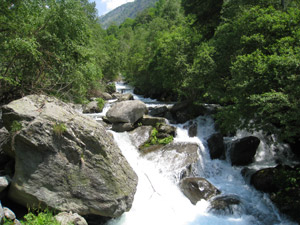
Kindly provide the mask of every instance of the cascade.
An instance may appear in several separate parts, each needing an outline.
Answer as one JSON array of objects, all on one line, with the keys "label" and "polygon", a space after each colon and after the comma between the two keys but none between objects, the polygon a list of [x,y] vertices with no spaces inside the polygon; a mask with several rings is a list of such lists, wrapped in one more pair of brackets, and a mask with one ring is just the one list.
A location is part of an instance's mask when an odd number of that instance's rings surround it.
[{"label": "cascade", "polygon": [[[137,174],[139,179],[137,190],[131,210],[120,217],[109,221],[106,225],[214,225],[218,224],[227,225],[253,225],[296,224],[287,219],[284,215],[280,214],[277,209],[269,199],[268,195],[256,190],[245,181],[241,174],[241,168],[231,166],[230,162],[223,160],[211,160],[207,148],[207,138],[215,132],[214,123],[213,119],[207,116],[200,116],[194,120],[197,124],[198,131],[196,137],[189,137],[187,129],[185,128],[188,123],[182,124],[171,124],[176,127],[176,137],[173,142],[183,142],[196,143],[198,146],[199,161],[194,172],[197,176],[205,178],[221,191],[222,195],[232,195],[237,196],[241,203],[233,209],[233,213],[228,215],[214,214],[209,211],[209,201],[202,200],[194,205],[183,195],[178,186],[180,172],[174,161],[165,157],[161,157],[159,154],[151,153],[151,161],[140,155],[137,148],[133,145],[127,132],[119,133],[111,131],[117,144],[128,161]],[[261,143],[254,163],[249,166],[252,168],[262,168],[276,165],[274,160],[270,160],[275,150],[282,152],[282,156],[279,160],[283,160],[289,157],[287,147],[283,145],[274,147],[261,137]],[[134,95],[134,98],[145,102],[148,107],[156,107],[164,104],[142,96]],[[122,93],[127,92],[132,92],[132,88],[122,83],[116,83],[117,91]],[[96,114],[92,116],[96,119],[100,119],[107,111],[111,103],[108,103],[102,114]],[[248,133],[240,131],[237,137],[231,138],[225,138],[225,142],[234,139],[248,135]],[[260,136],[260,132],[253,135]],[[264,154],[267,150],[268,154]]]}]

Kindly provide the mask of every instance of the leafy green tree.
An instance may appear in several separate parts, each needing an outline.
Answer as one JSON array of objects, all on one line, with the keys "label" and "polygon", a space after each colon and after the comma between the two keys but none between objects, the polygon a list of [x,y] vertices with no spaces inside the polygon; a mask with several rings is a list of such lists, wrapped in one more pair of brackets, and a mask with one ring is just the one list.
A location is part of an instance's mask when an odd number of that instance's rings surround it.
[{"label": "leafy green tree", "polygon": [[188,15],[192,17],[193,25],[201,28],[203,34],[206,39],[210,39],[213,35],[216,28],[220,22],[221,11],[223,2],[223,0],[182,0],[182,5],[184,9],[186,15]]},{"label": "leafy green tree", "polygon": [[[230,97],[234,104],[229,106],[225,107],[219,118],[222,122],[224,129],[233,128],[245,128],[258,130],[260,129],[274,133],[279,133],[281,138],[290,142],[294,142],[300,137],[299,120],[299,97],[300,90],[299,58],[300,48],[298,47],[300,31],[298,25],[300,21],[300,17],[299,10],[295,8],[289,8],[286,12],[270,7],[266,8],[254,7],[244,12],[242,16],[232,22],[222,26],[219,31],[218,38],[222,39],[221,36],[228,40],[233,34],[234,40],[238,40],[238,44],[232,46],[231,54],[231,62],[222,63],[221,65],[225,66],[225,73],[229,72],[226,82]],[[229,34],[227,30],[233,30],[237,32]]]},{"label": "leafy green tree", "polygon": [[91,27],[96,22],[94,5],[85,0],[72,0],[58,1],[52,0],[44,1],[40,0],[34,1],[27,0],[21,1],[7,1],[1,0],[2,11],[0,20],[3,25],[0,30],[0,79],[2,102],[30,93],[43,93],[52,94],[65,99],[80,101],[84,99],[90,86],[98,81],[103,77],[99,65],[95,63],[96,56],[91,42],[91,38],[93,34]]}]

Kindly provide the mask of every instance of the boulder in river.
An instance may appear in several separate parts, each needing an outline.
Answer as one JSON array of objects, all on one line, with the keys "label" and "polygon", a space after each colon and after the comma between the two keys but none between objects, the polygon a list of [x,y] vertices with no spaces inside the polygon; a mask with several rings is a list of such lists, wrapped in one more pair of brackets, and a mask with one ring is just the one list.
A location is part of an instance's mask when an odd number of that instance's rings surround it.
[{"label": "boulder in river", "polygon": [[197,122],[192,122],[189,127],[188,129],[188,133],[189,137],[193,137],[197,136],[198,128]]},{"label": "boulder in river", "polygon": [[100,108],[99,107],[98,103],[95,99],[94,101],[89,102],[85,107],[83,111],[83,113],[98,113],[102,112],[103,108],[104,107]]},{"label": "boulder in river", "polygon": [[256,137],[252,136],[248,136],[234,141],[232,143],[230,151],[230,157],[232,165],[240,166],[245,165],[252,163],[258,147],[260,143],[260,139]]},{"label": "boulder in river", "polygon": [[141,121],[142,125],[148,126],[152,126],[154,127],[158,124],[164,123],[164,124],[166,123],[166,119],[161,117],[153,117],[148,115],[144,115]]},{"label": "boulder in river", "polygon": [[204,178],[196,177],[188,177],[181,180],[179,185],[181,190],[186,197],[191,201],[191,203],[195,205],[196,203],[202,199],[207,200],[221,193],[217,188],[205,179]]},{"label": "boulder in river", "polygon": [[258,190],[265,192],[275,192],[279,190],[279,188],[275,181],[276,177],[276,176],[280,175],[277,173],[279,172],[277,168],[266,168],[255,172],[251,177],[250,183]]},{"label": "boulder in river", "polygon": [[165,145],[154,145],[144,148],[140,150],[143,154],[143,156],[149,160],[153,161],[158,166],[162,165],[161,170],[167,173],[176,174],[180,176],[183,171],[188,167],[192,167],[191,170],[193,170],[193,166],[198,164],[199,156],[198,152],[199,146],[194,143],[176,143],[172,142],[172,143]]},{"label": "boulder in river", "polygon": [[15,152],[15,173],[9,189],[9,197],[16,202],[28,207],[49,207],[61,211],[71,211],[83,215],[94,215],[114,217],[120,216],[123,212],[128,211],[131,207],[137,184],[137,177],[111,136],[107,133],[104,127],[89,117],[79,114],[66,104],[54,98],[41,95],[30,95],[18,100],[14,101],[3,107],[3,120],[7,129],[14,123],[19,125],[13,136],[12,146]]},{"label": "boulder in river", "polygon": [[132,141],[133,145],[139,148],[148,141],[151,135],[151,132],[153,128],[152,126],[141,126],[137,128],[129,133],[131,141]]},{"label": "boulder in river", "polygon": [[225,148],[223,139],[223,135],[219,133],[215,133],[210,136],[207,141],[210,155],[211,159],[220,159],[225,156]]},{"label": "boulder in river", "polygon": [[149,115],[153,116],[164,117],[164,115],[170,110],[166,107],[168,106],[162,106],[158,107],[155,107],[149,108]]},{"label": "boulder in river", "polygon": [[300,216],[299,212],[300,204],[300,188],[299,190],[300,180],[299,176],[300,172],[300,166],[291,167],[282,165],[279,165],[274,168],[268,168],[262,169],[254,173],[251,178],[251,184],[258,190],[269,193],[272,201],[278,208],[281,212],[286,214],[296,221],[300,224]]},{"label": "boulder in river", "polygon": [[134,98],[132,94],[130,93],[124,93],[126,94],[121,94],[117,97],[119,102],[124,101],[134,100]]},{"label": "boulder in river", "polygon": [[103,92],[99,94],[100,95],[96,97],[99,97],[105,100],[111,100],[113,98],[111,94],[110,96],[110,94],[106,92]]},{"label": "boulder in river", "polygon": [[132,123],[113,123],[112,128],[113,131],[120,132],[130,131],[134,129],[134,127]]},{"label": "boulder in river", "polygon": [[143,115],[147,113],[147,106],[142,101],[136,100],[132,100],[128,101],[124,101],[115,103],[108,111],[106,115],[107,119],[112,123],[131,123],[133,124],[141,118],[143,117]]},{"label": "boulder in river", "polygon": [[217,196],[212,199],[210,203],[209,210],[209,212],[211,212],[218,215],[231,215],[236,214],[241,215],[243,214],[245,210],[241,203],[241,202],[238,196],[234,195],[224,195],[222,196]]}]

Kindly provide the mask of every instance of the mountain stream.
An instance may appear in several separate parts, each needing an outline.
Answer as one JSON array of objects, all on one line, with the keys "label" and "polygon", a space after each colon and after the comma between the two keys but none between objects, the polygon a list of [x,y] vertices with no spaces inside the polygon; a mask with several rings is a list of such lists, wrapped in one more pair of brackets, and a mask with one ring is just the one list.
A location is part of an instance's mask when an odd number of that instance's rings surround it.
[{"label": "mountain stream", "polygon": [[[287,219],[284,215],[280,214],[277,209],[269,199],[268,195],[258,191],[253,188],[249,183],[241,174],[242,167],[233,167],[228,160],[211,160],[207,148],[207,140],[209,136],[215,132],[214,123],[213,119],[207,116],[200,116],[193,121],[197,123],[198,132],[196,137],[189,137],[186,127],[188,123],[182,124],[172,124],[176,129],[176,136],[173,142],[186,142],[198,144],[199,161],[194,172],[198,176],[206,179],[221,191],[221,195],[232,195],[237,196],[240,200],[242,204],[235,206],[232,213],[226,214],[214,214],[209,211],[209,201],[202,200],[194,205],[183,195],[178,186],[180,170],[175,159],[180,160],[184,155],[161,157],[161,155],[156,153],[150,153],[151,160],[140,155],[136,147],[132,143],[128,132],[118,133],[111,131],[117,144],[128,161],[137,174],[139,179],[137,189],[132,207],[130,211],[125,213],[119,218],[110,220],[106,225],[218,225],[265,225],[286,224],[291,225],[296,224]],[[276,160],[286,161],[290,160],[289,157],[288,147],[284,145],[274,146],[272,140],[268,140],[259,133],[255,133],[261,140],[260,145],[255,157],[255,162],[248,167],[258,170],[257,169],[276,166]],[[148,107],[154,107],[161,106],[165,103],[160,103],[154,100],[133,94],[134,98],[145,102]],[[117,91],[122,93],[127,92],[132,92],[131,86],[120,83],[116,83]],[[93,115],[96,120],[100,120],[110,107],[110,103],[107,104],[102,113]],[[231,140],[249,135],[247,132],[239,132],[237,136],[224,139],[225,143]]]}]

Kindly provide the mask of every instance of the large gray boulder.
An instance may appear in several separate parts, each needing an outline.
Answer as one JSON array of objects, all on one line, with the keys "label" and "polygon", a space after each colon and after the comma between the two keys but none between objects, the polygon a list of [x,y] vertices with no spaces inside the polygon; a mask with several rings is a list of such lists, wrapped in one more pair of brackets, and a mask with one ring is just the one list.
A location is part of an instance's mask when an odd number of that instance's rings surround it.
[{"label": "large gray boulder", "polygon": [[215,133],[210,136],[207,141],[210,155],[211,159],[220,159],[225,157],[225,148],[223,139],[223,135],[219,133]]},{"label": "large gray boulder", "polygon": [[9,191],[9,198],[25,206],[33,207],[42,206],[49,207],[61,211],[71,211],[83,215],[96,215],[112,217],[120,216],[123,212],[128,211],[131,207],[137,184],[137,177],[110,135],[106,132],[103,126],[92,119],[78,113],[66,104],[54,98],[41,95],[31,95],[15,101],[3,107],[3,119],[6,127],[10,127],[14,120],[21,124],[20,129],[14,133],[12,146],[15,152],[15,173]]},{"label": "large gray boulder", "polygon": [[245,165],[252,163],[258,147],[260,143],[260,139],[256,137],[252,136],[248,136],[234,141],[233,142],[231,146],[230,153],[230,157],[232,165],[240,166]]},{"label": "large gray boulder", "polygon": [[182,179],[179,184],[180,188],[183,193],[191,202],[191,203],[195,205],[196,203],[202,199],[207,200],[221,193],[217,188],[208,181],[206,179],[198,177],[189,177]]},{"label": "large gray boulder", "polygon": [[138,120],[143,117],[143,115],[147,113],[147,109],[146,105],[142,101],[136,100],[130,100],[128,101],[124,101],[115,103],[108,111],[106,115],[107,119],[112,123],[131,123],[133,124]]}]

